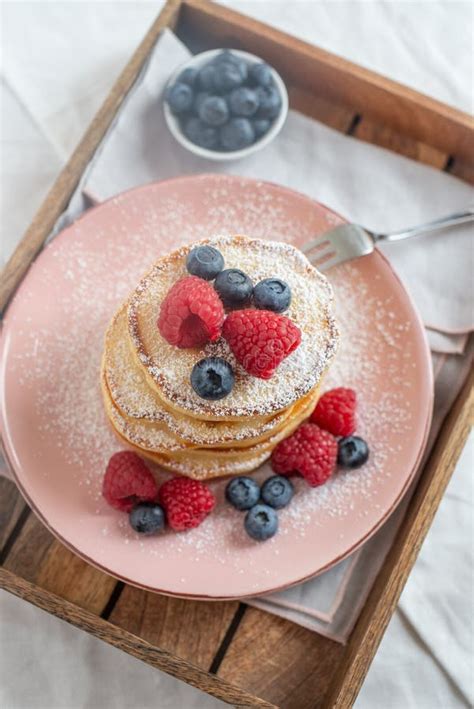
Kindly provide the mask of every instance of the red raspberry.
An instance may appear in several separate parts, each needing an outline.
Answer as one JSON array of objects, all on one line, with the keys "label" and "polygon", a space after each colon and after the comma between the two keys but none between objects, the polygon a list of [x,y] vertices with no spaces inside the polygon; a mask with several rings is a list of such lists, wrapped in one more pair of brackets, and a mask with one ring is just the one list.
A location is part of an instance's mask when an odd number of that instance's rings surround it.
[{"label": "red raspberry", "polygon": [[164,482],[159,491],[159,501],[165,509],[169,526],[176,531],[181,531],[199,526],[204,519],[213,509],[216,501],[214,495],[202,482],[184,477],[177,477]]},{"label": "red raspberry", "polygon": [[181,348],[199,347],[206,343],[215,341],[220,337],[224,316],[224,310],[223,305],[217,293],[211,284],[196,276],[188,276],[181,279],[174,284],[162,302],[157,325],[160,333],[167,342]]},{"label": "red raspberry", "polygon": [[298,327],[285,316],[270,311],[247,309],[231,312],[225,320],[222,332],[236,358],[249,374],[262,379],[268,379],[272,377],[279,364],[292,352],[297,348],[301,340],[301,333]]},{"label": "red raspberry", "polygon": [[338,448],[336,439],[329,433],[310,423],[304,423],[293,434],[278,444],[273,451],[271,460],[273,469],[278,474],[288,475],[294,472],[299,472],[310,486],[315,487],[322,484],[331,476],[336,466]]},{"label": "red raspberry", "polygon": [[122,511],[129,512],[139,501],[152,501],[156,499],[158,492],[157,484],[152,474],[144,462],[134,453],[130,451],[122,451],[114,454],[109,460],[103,480],[103,496],[111,506]]},{"label": "red raspberry", "polygon": [[336,436],[348,436],[353,434],[356,428],[355,409],[356,411],[356,394],[353,389],[340,387],[326,392],[319,400],[310,418],[310,421]]}]

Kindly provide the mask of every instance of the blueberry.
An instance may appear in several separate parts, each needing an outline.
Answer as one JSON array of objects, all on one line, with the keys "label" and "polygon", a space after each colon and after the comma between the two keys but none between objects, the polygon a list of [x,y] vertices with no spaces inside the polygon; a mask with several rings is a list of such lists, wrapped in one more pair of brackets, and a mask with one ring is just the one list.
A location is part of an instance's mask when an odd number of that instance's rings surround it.
[{"label": "blueberry", "polygon": [[238,269],[227,269],[220,272],[216,278],[214,286],[224,304],[230,306],[240,306],[246,304],[251,298],[253,290],[253,285],[251,279],[242,271]]},{"label": "blueberry", "polygon": [[222,50],[213,60],[214,65],[225,64],[231,64],[237,67],[241,75],[242,82],[245,82],[248,78],[248,65],[246,61],[238,56],[234,54],[229,50]]},{"label": "blueberry", "polygon": [[246,78],[247,72],[246,64],[239,64],[227,61],[223,61],[213,65],[214,67],[214,73],[213,84],[216,90],[220,92],[230,91],[242,85]]},{"label": "blueberry", "polygon": [[254,142],[255,136],[254,130],[249,120],[245,118],[234,118],[221,128],[220,135],[221,144],[225,150],[232,151],[238,150],[246,147],[250,145]]},{"label": "blueberry", "polygon": [[342,467],[354,469],[360,467],[368,460],[369,454],[369,449],[367,443],[361,438],[357,436],[342,437],[338,442],[338,464],[342,466]]},{"label": "blueberry", "polygon": [[216,55],[212,61],[216,64],[222,62],[233,63],[239,65],[244,61],[237,56],[238,55],[233,54],[231,50],[227,49],[223,49],[218,55]]},{"label": "blueberry", "polygon": [[177,82],[168,88],[166,92],[166,100],[171,110],[175,113],[184,113],[190,110],[193,102],[194,96],[192,88],[185,83]]},{"label": "blueberry", "polygon": [[279,313],[283,312],[289,307],[291,300],[291,290],[287,283],[280,279],[276,278],[269,278],[261,281],[255,286],[253,294],[255,306],[260,309],[270,310]]},{"label": "blueberry", "polygon": [[193,67],[188,67],[182,71],[178,78],[178,82],[186,84],[192,87],[194,86],[198,75],[198,70]]},{"label": "blueberry", "polygon": [[194,247],[187,256],[186,265],[188,272],[206,280],[213,280],[222,270],[224,266],[224,259],[222,255],[218,250],[211,246],[206,245]]},{"label": "blueberry", "polygon": [[249,79],[250,84],[253,85],[265,87],[269,87],[273,85],[274,81],[272,71],[269,65],[263,62],[257,63],[251,65],[248,71]]},{"label": "blueberry", "polygon": [[136,505],[131,511],[129,515],[129,521],[132,528],[137,532],[141,534],[149,535],[163,530],[165,525],[165,517],[163,509],[157,504],[152,502],[143,502]]},{"label": "blueberry", "polygon": [[260,497],[260,488],[257,482],[251,478],[247,477],[239,477],[233,479],[227,484],[225,494],[227,501],[237,509],[240,510],[247,510],[254,506],[258,501]]},{"label": "blueberry", "polygon": [[281,109],[281,96],[276,87],[270,87],[266,88],[262,87],[258,87],[256,90],[259,100],[259,108],[257,112],[257,118],[273,119],[278,115]]},{"label": "blueberry", "polygon": [[195,144],[208,149],[214,149],[218,146],[219,135],[217,129],[203,123],[199,118],[191,117],[186,122],[184,126],[184,134]]},{"label": "blueberry", "polygon": [[203,99],[200,103],[198,113],[202,121],[208,125],[215,126],[222,126],[228,119],[229,115],[229,111],[226,100],[221,97],[212,95]]},{"label": "blueberry", "polygon": [[205,91],[213,91],[215,88],[215,83],[216,71],[217,67],[213,63],[208,63],[201,68],[198,75],[198,83],[201,89]]},{"label": "blueberry", "polygon": [[259,106],[259,100],[256,92],[249,88],[245,87],[241,87],[233,90],[230,94],[228,99],[231,113],[237,116],[251,117],[256,112]]},{"label": "blueberry", "polygon": [[197,114],[195,115],[199,115],[199,112],[202,102],[211,95],[209,92],[201,91],[202,92],[198,92],[195,98],[193,106],[193,111]]},{"label": "blueberry", "polygon": [[264,504],[257,504],[246,513],[244,522],[245,530],[249,536],[258,541],[263,541],[275,535],[278,529],[278,519],[277,514],[273,508]]},{"label": "blueberry", "polygon": [[268,132],[271,124],[270,120],[266,119],[257,119],[251,122],[254,129],[255,135],[257,139],[261,137]]},{"label": "blueberry", "polygon": [[279,509],[285,507],[289,503],[292,498],[294,493],[294,489],[293,485],[289,479],[283,476],[275,475],[266,480],[263,485],[261,491],[261,496],[264,503],[275,509]]},{"label": "blueberry", "polygon": [[191,384],[195,392],[202,398],[212,400],[216,400],[221,399],[228,395],[232,389],[234,384],[234,375],[232,367],[226,360],[216,357],[210,357],[201,360],[194,366],[191,375]]}]

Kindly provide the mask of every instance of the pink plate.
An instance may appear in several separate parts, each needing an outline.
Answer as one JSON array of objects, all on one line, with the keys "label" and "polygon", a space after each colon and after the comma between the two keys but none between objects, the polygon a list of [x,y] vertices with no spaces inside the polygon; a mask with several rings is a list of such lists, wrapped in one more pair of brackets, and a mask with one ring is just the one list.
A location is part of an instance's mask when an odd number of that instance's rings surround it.
[{"label": "pink plate", "polygon": [[[430,357],[420,321],[408,295],[384,258],[378,252],[329,273],[335,289],[343,344],[325,386],[354,386],[359,396],[359,433],[370,443],[371,457],[367,466],[352,472],[338,472],[324,487],[311,489],[299,478],[293,503],[279,514],[280,532],[266,543],[252,542],[243,532],[243,516],[223,502],[224,481],[211,484],[219,500],[216,510],[198,529],[178,534],[169,532],[153,538],[141,538],[130,529],[125,515],[108,507],[101,497],[102,472],[111,453],[122,448],[108,427],[102,406],[99,384],[99,368],[104,330],[109,319],[145,270],[157,257],[182,243],[215,234],[239,233],[300,244],[344,220],[325,207],[302,195],[276,185],[223,175],[205,175],[175,179],[134,189],[91,210],[57,237],[38,257],[10,305],[2,332],[2,439],[18,485],[40,518],[64,543],[94,565],[132,584],[174,595],[214,599],[253,596],[289,586],[329,568],[372,535],[392,511],[408,487],[424,449],[432,412],[432,381]],[[256,475],[262,478],[270,472],[265,465]]]}]

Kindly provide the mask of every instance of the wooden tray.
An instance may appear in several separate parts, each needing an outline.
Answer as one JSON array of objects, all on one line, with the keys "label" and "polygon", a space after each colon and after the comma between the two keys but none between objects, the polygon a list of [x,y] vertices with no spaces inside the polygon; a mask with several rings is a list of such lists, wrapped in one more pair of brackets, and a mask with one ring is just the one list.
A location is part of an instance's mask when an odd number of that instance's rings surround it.
[{"label": "wooden tray", "polygon": [[[61,545],[30,511],[12,483],[0,477],[0,586],[121,649],[233,705],[257,707],[349,707],[354,702],[434,515],[467,436],[474,389],[472,376],[464,387],[447,418],[409,506],[407,516],[373,588],[346,647],[279,618],[237,602],[205,603],[168,598],[130,587],[94,569]],[[67,203],[84,170],[164,26],[172,28],[194,52],[220,46],[239,47],[264,57],[278,69],[288,83],[291,107],[346,133],[370,141],[474,183],[474,131],[469,116],[344,60],[245,17],[204,0],[169,0],[125,69],[53,187],[5,269],[0,287],[0,310],[4,308]]]}]

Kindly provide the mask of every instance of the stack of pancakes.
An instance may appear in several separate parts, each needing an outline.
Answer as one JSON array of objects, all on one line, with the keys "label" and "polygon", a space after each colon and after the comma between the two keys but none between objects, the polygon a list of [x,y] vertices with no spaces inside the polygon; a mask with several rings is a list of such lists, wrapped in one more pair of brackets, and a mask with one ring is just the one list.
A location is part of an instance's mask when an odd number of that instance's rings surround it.
[{"label": "stack of pancakes", "polygon": [[[138,453],[175,472],[199,479],[250,472],[266,460],[277,443],[292,433],[314,408],[322,378],[336,351],[338,334],[334,319],[332,290],[326,278],[316,270],[298,250],[287,244],[237,236],[227,236],[198,242],[212,245],[222,253],[226,268],[240,268],[255,282],[272,277],[281,278],[289,284],[293,295],[290,307],[285,313],[302,331],[302,340],[298,348],[282,362],[270,381],[253,377],[238,364],[224,338],[196,349],[178,349],[162,338],[157,327],[160,305],[173,284],[186,275],[186,255],[195,244],[185,246],[160,259],[142,279],[128,300],[115,315],[106,333],[101,380],[107,416],[120,439]],[[191,386],[190,377],[194,364],[206,357],[224,357],[234,368],[235,384],[229,395],[215,402],[200,398]]]}]

